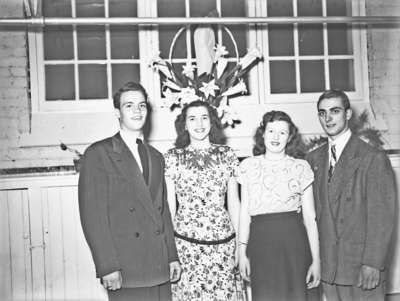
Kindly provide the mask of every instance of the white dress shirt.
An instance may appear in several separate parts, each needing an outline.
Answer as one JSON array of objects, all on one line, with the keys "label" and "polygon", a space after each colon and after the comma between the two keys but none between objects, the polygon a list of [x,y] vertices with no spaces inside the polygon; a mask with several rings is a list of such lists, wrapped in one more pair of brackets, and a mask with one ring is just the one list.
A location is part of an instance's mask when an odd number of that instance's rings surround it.
[{"label": "white dress shirt", "polygon": [[341,155],[346,145],[349,140],[352,133],[351,133],[350,129],[348,129],[338,137],[335,139],[329,139],[329,150],[328,148],[329,156],[329,162],[332,162],[333,159],[331,157],[332,155],[330,151],[331,146],[333,145],[335,146],[336,154],[336,163],[338,162]]},{"label": "white dress shirt", "polygon": [[143,134],[135,135],[129,132],[125,131],[121,129],[120,134],[122,139],[126,144],[134,157],[141,171],[143,171],[143,169],[140,157],[138,150],[138,146],[136,142],[136,139],[141,139],[143,142]]}]

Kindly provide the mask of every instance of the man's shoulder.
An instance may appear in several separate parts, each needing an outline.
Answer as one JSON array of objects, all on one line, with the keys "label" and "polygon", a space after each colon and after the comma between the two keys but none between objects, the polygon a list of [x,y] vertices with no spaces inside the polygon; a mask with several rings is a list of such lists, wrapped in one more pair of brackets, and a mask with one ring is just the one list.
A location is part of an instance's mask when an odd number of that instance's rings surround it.
[{"label": "man's shoulder", "polygon": [[108,137],[101,140],[99,140],[89,145],[85,151],[85,155],[87,155],[93,153],[97,153],[101,151],[112,147],[112,140],[114,136],[110,137]]},{"label": "man's shoulder", "polygon": [[373,157],[378,156],[386,156],[386,155],[385,151],[374,146],[357,136],[357,137],[353,138],[355,139],[357,144],[357,148],[359,153],[362,157],[367,156]]},{"label": "man's shoulder", "polygon": [[112,138],[114,137],[108,137],[101,140],[96,141],[91,144],[90,144],[88,148],[92,149],[96,149],[107,146],[112,144]]},{"label": "man's shoulder", "polygon": [[318,155],[322,152],[323,152],[324,147],[326,146],[328,142],[324,142],[322,143],[317,145],[307,152],[309,153],[306,154],[306,158],[312,158]]}]

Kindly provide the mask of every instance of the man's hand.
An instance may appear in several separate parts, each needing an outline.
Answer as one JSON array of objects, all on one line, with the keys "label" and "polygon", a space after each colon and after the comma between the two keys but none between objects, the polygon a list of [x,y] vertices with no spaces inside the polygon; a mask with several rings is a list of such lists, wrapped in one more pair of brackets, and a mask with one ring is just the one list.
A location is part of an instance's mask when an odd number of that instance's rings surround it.
[{"label": "man's hand", "polygon": [[176,282],[180,279],[181,271],[181,266],[179,262],[178,261],[174,261],[169,263],[170,267],[170,280],[172,283]]},{"label": "man's hand", "polygon": [[359,274],[357,286],[362,288],[364,290],[370,290],[375,288],[378,286],[380,279],[380,271],[377,269],[366,265],[362,265]]},{"label": "man's hand", "polygon": [[122,276],[120,271],[116,271],[102,277],[102,283],[105,289],[110,290],[116,290],[121,288],[122,282]]}]

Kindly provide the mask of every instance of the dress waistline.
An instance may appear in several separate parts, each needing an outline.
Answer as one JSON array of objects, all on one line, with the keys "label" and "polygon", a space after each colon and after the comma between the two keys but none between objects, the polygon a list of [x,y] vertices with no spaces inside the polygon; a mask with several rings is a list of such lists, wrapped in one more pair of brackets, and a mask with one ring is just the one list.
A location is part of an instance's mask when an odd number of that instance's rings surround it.
[{"label": "dress waistline", "polygon": [[176,237],[182,239],[189,242],[197,244],[210,245],[214,245],[226,243],[236,237],[236,234],[234,233],[229,236],[229,237],[219,240],[208,241],[206,240],[199,240],[194,238],[190,238],[182,235],[174,231],[175,238]]}]

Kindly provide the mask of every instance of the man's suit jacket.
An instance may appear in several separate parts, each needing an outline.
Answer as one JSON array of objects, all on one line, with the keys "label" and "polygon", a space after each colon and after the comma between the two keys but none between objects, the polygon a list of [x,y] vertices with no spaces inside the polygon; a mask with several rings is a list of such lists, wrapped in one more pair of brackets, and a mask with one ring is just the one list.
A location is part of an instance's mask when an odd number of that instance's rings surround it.
[{"label": "man's suit jacket", "polygon": [[88,147],[84,155],[84,161],[80,171],[79,184],[79,203],[81,224],[95,263],[97,278],[118,270],[122,271],[123,287],[146,287],[160,284],[169,281],[169,262],[178,260],[173,233],[171,218],[166,198],[166,188],[164,178],[164,161],[162,155],[155,149],[149,145],[145,144],[149,165],[149,185],[146,184],[136,160],[119,134],[95,143]]},{"label": "man's suit jacket", "polygon": [[328,185],[328,170],[329,160],[327,143],[308,154],[307,158],[315,174],[315,181],[313,186],[319,235],[322,271],[322,278],[325,282],[346,285],[352,285],[356,284],[361,265],[367,265],[381,270],[385,269],[385,261],[394,221],[395,189],[394,174],[389,160],[385,153],[371,146],[352,134],[341,155],[336,165],[330,182]]}]

